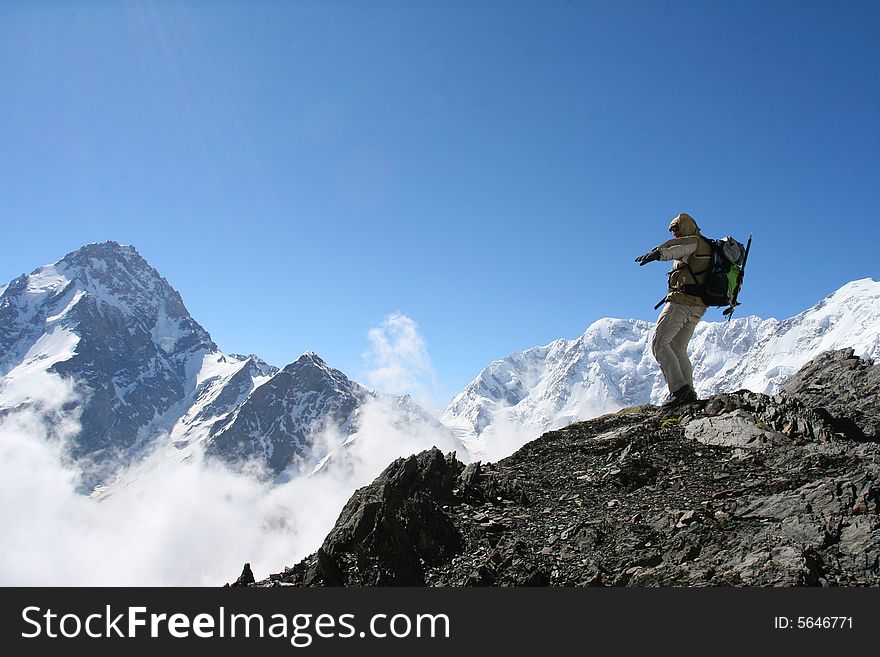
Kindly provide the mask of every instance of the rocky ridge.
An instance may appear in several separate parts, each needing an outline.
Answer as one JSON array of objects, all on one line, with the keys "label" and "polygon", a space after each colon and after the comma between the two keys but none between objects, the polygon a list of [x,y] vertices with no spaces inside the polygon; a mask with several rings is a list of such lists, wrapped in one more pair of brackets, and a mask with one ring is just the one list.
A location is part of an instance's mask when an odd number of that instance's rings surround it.
[{"label": "rocky ridge", "polygon": [[549,432],[498,463],[465,465],[436,449],[393,462],[372,484],[355,492],[319,550],[299,563],[250,586],[373,586],[377,585],[484,586],[556,585],[561,586],[880,586],[880,406],[877,401],[880,366],[858,359],[852,349],[822,354],[808,364],[774,397],[742,390],[669,411],[652,405],[634,407]]}]

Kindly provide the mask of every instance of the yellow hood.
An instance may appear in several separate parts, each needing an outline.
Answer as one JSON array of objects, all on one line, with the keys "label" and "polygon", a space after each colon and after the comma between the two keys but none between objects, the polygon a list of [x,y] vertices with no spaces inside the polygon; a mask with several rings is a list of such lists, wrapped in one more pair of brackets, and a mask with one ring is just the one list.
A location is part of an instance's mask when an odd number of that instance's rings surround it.
[{"label": "yellow hood", "polygon": [[681,213],[672,220],[669,226],[669,230],[672,231],[676,226],[682,237],[686,236],[697,235],[700,233],[699,228],[694,219],[689,215],[685,213]]}]

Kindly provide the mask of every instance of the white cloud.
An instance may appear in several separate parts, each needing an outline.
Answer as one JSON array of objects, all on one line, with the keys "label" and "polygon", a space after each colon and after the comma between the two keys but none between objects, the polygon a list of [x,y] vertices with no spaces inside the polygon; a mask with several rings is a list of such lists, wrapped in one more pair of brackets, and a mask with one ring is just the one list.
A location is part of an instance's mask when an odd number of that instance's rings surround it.
[{"label": "white cloud", "polygon": [[277,487],[196,457],[179,463],[165,457],[164,445],[131,470],[122,472],[111,493],[101,501],[77,493],[78,472],[63,463],[61,442],[47,438],[47,428],[40,414],[30,409],[5,418],[0,425],[0,506],[4,511],[4,532],[0,533],[0,585],[11,586],[101,586],[221,585],[236,578],[246,561],[260,578],[294,563],[318,547],[353,490],[340,481],[298,478]]},{"label": "white cloud", "polygon": [[466,463],[470,457],[466,449],[446,428],[426,417],[410,415],[405,418],[395,400],[387,397],[377,397],[363,406],[359,411],[357,432],[347,437],[341,437],[336,429],[330,427],[326,431],[336,436],[325,440],[331,444],[338,444],[318,470],[319,476],[334,479],[341,485],[354,490],[369,483],[396,458],[403,457],[436,447],[445,453],[454,452],[459,460]]},{"label": "white cloud", "polygon": [[539,437],[542,432],[532,427],[521,426],[511,420],[508,408],[502,408],[494,412],[492,425],[476,440],[469,444],[475,459],[477,458],[492,462],[500,460],[509,456],[529,442]]},{"label": "white cloud", "polygon": [[0,586],[102,586],[221,585],[236,578],[244,562],[250,562],[256,575],[264,577],[298,561],[318,547],[353,490],[341,481],[299,478],[278,487],[204,460],[198,454],[187,460],[169,459],[163,440],[144,460],[121,472],[109,495],[99,500],[79,493],[79,471],[64,458],[66,442],[80,429],[75,413],[65,411],[76,398],[70,385],[57,376],[43,377],[42,386],[28,389],[29,403],[0,417],[0,506],[4,531],[0,533]]},{"label": "white cloud", "polygon": [[366,375],[367,382],[378,390],[389,394],[400,395],[409,394],[421,405],[429,410],[434,411],[437,407],[433,399],[437,389],[436,374],[425,344],[415,321],[402,313],[392,313],[386,317],[381,326],[370,330],[368,336],[371,348],[365,355],[369,369]]}]

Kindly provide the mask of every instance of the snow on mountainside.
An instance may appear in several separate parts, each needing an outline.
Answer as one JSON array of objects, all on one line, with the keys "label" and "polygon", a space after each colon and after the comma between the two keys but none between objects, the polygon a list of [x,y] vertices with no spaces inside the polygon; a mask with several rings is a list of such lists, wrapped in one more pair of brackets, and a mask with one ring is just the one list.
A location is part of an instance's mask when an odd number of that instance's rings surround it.
[{"label": "snow on mountainside", "polygon": [[[192,391],[179,406],[184,410],[169,429],[170,443],[176,450],[184,450],[182,457],[192,452],[184,449],[204,442],[214,424],[238,408],[254,390],[269,380],[277,369],[262,362],[252,356],[226,355],[219,352],[211,352],[205,356],[193,383],[190,387]],[[171,414],[171,420],[175,419],[178,414]],[[170,424],[166,418],[165,425]]]},{"label": "snow on mountainside", "polygon": [[[450,402],[441,419],[477,454],[493,453],[492,441],[512,431],[520,444],[554,428],[633,405],[662,402],[666,396],[665,382],[649,347],[654,324],[643,321],[605,318],[595,322],[576,340],[557,340],[545,346],[533,348],[494,362]],[[785,321],[748,317],[726,322],[701,321],[689,346],[697,391],[701,396],[743,388],[771,394],[804,364],[823,351],[853,346],[857,354],[873,358],[880,358],[880,284],[870,278],[848,283],[813,307]]]},{"label": "snow on mountainside", "polygon": [[69,445],[70,456],[90,470],[85,481],[94,482],[105,474],[103,465],[127,460],[147,443],[151,426],[181,404],[206,355],[217,350],[208,333],[189,315],[178,293],[131,247],[109,242],[87,246],[8,284],[0,299],[0,408],[8,409],[35,404],[41,408],[52,404],[52,399],[41,399],[42,391],[62,380],[72,386],[78,399],[59,410],[78,418],[82,428]]},{"label": "snow on mountainside", "polygon": [[[322,465],[332,461],[341,463],[343,459],[330,457],[338,454],[339,448],[365,438],[361,429],[365,413],[374,413],[380,406],[397,435],[404,436],[428,427],[433,428],[433,435],[444,448],[455,450],[464,449],[451,433],[407,397],[398,398],[377,393],[346,377],[342,372],[331,367],[314,353],[308,352],[278,372],[225,419],[216,422],[211,429],[208,453],[236,463],[257,456],[275,476],[292,466],[314,466],[317,457]],[[335,434],[335,441],[344,441],[341,445],[325,444],[325,434],[328,429]],[[394,445],[392,459],[398,456],[399,445]],[[330,450],[326,455],[321,449]]]},{"label": "snow on mountainside", "polygon": [[258,390],[247,398],[227,419],[215,423],[211,430],[210,454],[218,455],[230,461],[241,461],[258,456],[276,475],[300,459],[310,450],[314,433],[321,430],[324,423],[331,423],[347,433],[357,409],[367,401],[371,392],[349,379],[341,372],[330,367],[314,353],[308,352],[278,372]]},{"label": "snow on mountainside", "polygon": [[[309,353],[281,370],[253,356],[220,353],[209,334],[189,315],[178,292],[130,246],[107,242],[89,245],[0,287],[0,418],[16,411],[35,410],[52,425],[59,413],[82,426],[69,445],[68,454],[84,470],[83,488],[111,481],[118,467],[131,463],[157,447],[164,447],[168,459],[181,460],[202,449],[229,461],[258,460],[276,474],[305,458],[315,432],[338,423],[342,432],[356,432],[355,420],[366,402],[377,396]],[[407,404],[397,404],[395,421],[406,423],[411,410]]]}]

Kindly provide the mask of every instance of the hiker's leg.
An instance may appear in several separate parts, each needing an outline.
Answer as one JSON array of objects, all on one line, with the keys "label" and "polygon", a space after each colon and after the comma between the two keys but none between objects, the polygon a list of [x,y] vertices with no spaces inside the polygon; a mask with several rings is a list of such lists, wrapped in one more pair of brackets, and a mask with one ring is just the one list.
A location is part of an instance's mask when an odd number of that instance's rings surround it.
[{"label": "hiker's leg", "polygon": [[667,302],[658,319],[651,345],[653,354],[659,365],[667,382],[670,393],[674,393],[687,383],[681,368],[680,360],[670,344],[689,321],[689,315],[682,304]]},{"label": "hiker's leg", "polygon": [[696,327],[705,311],[704,308],[693,306],[686,306],[682,305],[682,310],[686,317],[686,320],[678,332],[670,341],[670,346],[678,361],[684,383],[681,385],[689,385],[693,388],[693,368],[687,352],[688,346]]}]

